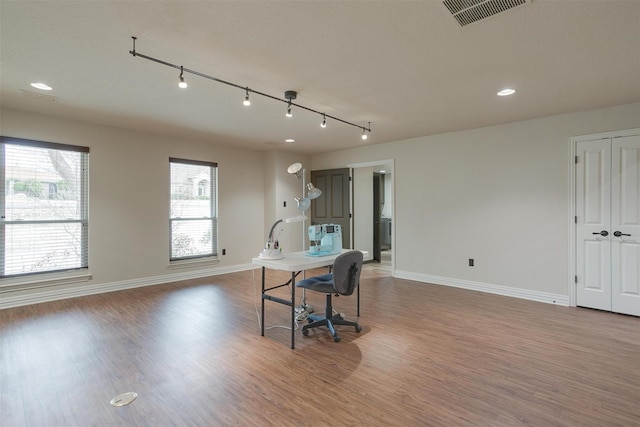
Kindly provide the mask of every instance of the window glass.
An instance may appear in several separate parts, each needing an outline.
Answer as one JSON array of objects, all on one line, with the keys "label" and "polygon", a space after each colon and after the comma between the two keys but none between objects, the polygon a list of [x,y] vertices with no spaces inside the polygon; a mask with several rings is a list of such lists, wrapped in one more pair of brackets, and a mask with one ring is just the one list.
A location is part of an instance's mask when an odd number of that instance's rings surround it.
[{"label": "window glass", "polygon": [[170,260],[174,260],[210,256],[217,256],[217,212],[216,193],[217,165],[213,163],[171,158],[170,163],[170,231],[171,235]]},{"label": "window glass", "polygon": [[0,172],[4,182],[0,199],[0,277],[83,268],[88,267],[88,148],[2,137],[0,155]]}]

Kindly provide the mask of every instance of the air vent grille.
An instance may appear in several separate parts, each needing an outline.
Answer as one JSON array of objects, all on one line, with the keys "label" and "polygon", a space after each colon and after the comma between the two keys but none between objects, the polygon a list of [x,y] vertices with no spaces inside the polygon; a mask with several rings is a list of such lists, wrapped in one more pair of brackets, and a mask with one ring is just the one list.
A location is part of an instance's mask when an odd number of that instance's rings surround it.
[{"label": "air vent grille", "polygon": [[474,22],[484,19],[512,8],[526,4],[528,0],[444,0],[444,4],[461,26],[465,26]]},{"label": "air vent grille", "polygon": [[51,102],[56,102],[60,99],[58,97],[42,94],[20,89],[21,92],[24,97],[40,101]]}]

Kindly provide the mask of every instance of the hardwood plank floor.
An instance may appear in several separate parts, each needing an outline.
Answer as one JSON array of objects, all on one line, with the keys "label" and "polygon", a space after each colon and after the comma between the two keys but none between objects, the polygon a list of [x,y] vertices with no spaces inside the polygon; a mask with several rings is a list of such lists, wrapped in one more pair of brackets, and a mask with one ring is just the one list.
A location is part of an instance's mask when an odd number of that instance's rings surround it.
[{"label": "hardwood plank floor", "polygon": [[[342,340],[336,344],[324,330],[312,330],[308,338],[296,331],[296,350],[289,349],[290,331],[279,326],[288,325],[289,308],[266,300],[266,336],[261,338],[258,320],[260,270],[232,274],[16,308],[0,310],[0,421],[2,426],[377,426],[640,426],[640,318],[584,309],[563,307],[391,278],[377,268],[365,268],[362,274],[361,334],[346,326],[339,329]],[[355,297],[338,297],[333,304],[349,318],[355,320]],[[136,401],[119,409],[108,404],[113,397],[128,390],[138,393]],[[307,301],[322,311],[325,296],[307,291]],[[283,283],[289,275],[268,271],[269,284]]]}]

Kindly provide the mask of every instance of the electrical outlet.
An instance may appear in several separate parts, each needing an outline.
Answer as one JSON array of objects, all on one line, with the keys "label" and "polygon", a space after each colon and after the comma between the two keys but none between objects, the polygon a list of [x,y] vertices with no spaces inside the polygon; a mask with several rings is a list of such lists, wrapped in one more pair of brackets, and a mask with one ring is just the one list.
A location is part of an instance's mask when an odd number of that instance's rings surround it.
[{"label": "electrical outlet", "polygon": [[474,259],[470,258],[468,261],[468,265],[471,267],[475,266],[474,265]]},{"label": "electrical outlet", "polygon": [[222,249],[222,255],[226,255],[226,249]]},{"label": "electrical outlet", "polygon": [[283,203],[283,207],[286,207],[286,203],[288,202],[284,201]]}]

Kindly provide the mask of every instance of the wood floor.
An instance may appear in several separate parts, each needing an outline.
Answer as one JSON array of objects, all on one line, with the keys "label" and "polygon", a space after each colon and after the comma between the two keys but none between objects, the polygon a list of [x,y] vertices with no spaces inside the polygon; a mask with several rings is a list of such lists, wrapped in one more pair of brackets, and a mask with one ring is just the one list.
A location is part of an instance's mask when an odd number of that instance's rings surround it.
[{"label": "wood floor", "polygon": [[[289,308],[266,300],[266,337],[260,337],[258,319],[260,270],[4,310],[0,310],[0,424],[4,426],[523,426],[640,426],[640,318],[583,309],[562,307],[391,278],[378,269],[366,268],[362,275],[361,334],[348,327],[339,330],[342,340],[335,344],[328,333],[318,330],[305,337],[297,330],[295,351],[290,349],[290,331],[278,326],[287,325]],[[339,296],[333,303],[348,318],[355,318],[355,298]],[[129,406],[114,407],[109,404],[113,397],[128,390],[139,394]],[[322,311],[323,296],[307,291],[307,301]],[[287,276],[268,271],[270,284],[281,283]]]}]

